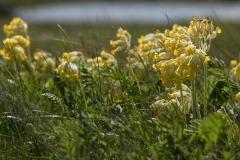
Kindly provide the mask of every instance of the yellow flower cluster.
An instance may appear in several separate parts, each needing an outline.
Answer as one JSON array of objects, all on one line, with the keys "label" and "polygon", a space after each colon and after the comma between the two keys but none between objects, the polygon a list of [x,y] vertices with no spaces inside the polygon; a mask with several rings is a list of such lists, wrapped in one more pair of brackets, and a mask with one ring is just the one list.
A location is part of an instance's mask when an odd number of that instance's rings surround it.
[{"label": "yellow flower cluster", "polygon": [[29,47],[30,43],[30,42],[27,38],[27,23],[22,20],[19,18],[14,18],[10,23],[9,25],[4,25],[3,29],[5,34],[7,38],[4,41],[3,39],[3,43],[5,47],[1,50],[0,49],[0,54],[5,62],[10,60],[15,63],[17,59],[18,60],[22,61],[27,59],[27,56],[25,52],[25,48]]},{"label": "yellow flower cluster", "polygon": [[180,88],[182,81],[186,80],[193,81],[195,73],[201,71],[205,62],[206,64],[210,59],[206,52],[210,49],[211,40],[217,36],[221,31],[219,27],[214,30],[213,24],[208,17],[204,19],[197,20],[197,16],[193,16],[193,21],[191,21],[189,27],[184,27],[176,25],[177,24],[173,25],[172,30],[165,30],[164,34],[158,33],[160,36],[158,41],[160,48],[154,49],[158,52],[154,54],[155,61],[152,66],[155,71],[160,71],[160,75],[159,77],[165,87],[173,87]]},{"label": "yellow flower cluster", "polygon": [[[27,59],[27,58],[24,48],[19,45],[16,45],[14,48],[13,47],[9,53],[7,50],[4,50],[6,49],[0,50],[0,54],[2,57],[4,61],[8,61],[10,60],[15,63],[17,61],[15,60],[20,60],[22,61]],[[15,54],[12,54],[13,53]]]},{"label": "yellow flower cluster", "polygon": [[45,74],[49,73],[53,73],[56,67],[56,63],[54,59],[51,57],[50,53],[47,53],[43,51],[38,51],[33,54],[33,58],[34,60],[33,64],[36,70],[40,70],[41,73]]},{"label": "yellow flower cluster", "polygon": [[111,67],[109,68],[115,67],[119,66],[118,65],[117,61],[113,55],[109,53],[105,52],[107,51],[102,50],[100,54],[100,56],[93,58],[91,58],[87,60],[88,68],[87,68],[89,72],[93,74],[97,72],[97,70],[101,69],[102,68],[106,68]]},{"label": "yellow flower cluster", "polygon": [[236,100],[240,101],[240,92],[236,94],[235,97]]},{"label": "yellow flower cluster", "polygon": [[189,87],[183,84],[181,84],[182,94],[182,99],[183,97],[182,101],[184,102],[180,103],[181,98],[181,91],[179,90],[175,90],[177,89],[173,88],[173,92],[172,93],[168,93],[168,98],[169,100],[174,99],[179,102],[179,108],[180,112],[184,114],[188,114],[192,105],[192,103],[191,90],[188,88]]},{"label": "yellow flower cluster", "polygon": [[196,47],[201,49],[206,52],[210,49],[211,41],[213,39],[219,34],[221,33],[221,30],[218,26],[214,31],[214,27],[212,21],[207,17],[203,19],[198,20],[196,15],[193,16],[193,21],[190,21],[190,24],[188,28],[186,28],[188,34],[191,40]]},{"label": "yellow flower cluster", "polygon": [[81,73],[79,71],[78,67],[75,63],[64,61],[66,62],[62,62],[55,70],[56,73],[62,76],[64,76],[69,79],[72,80],[78,80]]},{"label": "yellow flower cluster", "polygon": [[12,48],[13,48],[18,45],[19,45],[25,48],[28,47],[29,47],[30,43],[30,41],[25,38],[21,35],[17,35],[15,36],[11,37],[13,38],[7,38],[4,40],[3,41],[4,47],[5,45],[5,50],[9,51],[10,52]]},{"label": "yellow flower cluster", "polygon": [[192,81],[196,73],[202,71],[203,67],[210,59],[206,52],[210,49],[211,44],[211,40],[221,33],[221,30],[218,26],[214,31],[214,27],[212,21],[207,17],[203,19],[198,20],[194,14],[193,19],[190,23],[189,27],[185,27],[174,24],[171,30],[166,29],[163,34],[158,30],[154,33],[150,33],[144,36],[141,36],[138,40],[138,45],[129,50],[130,46],[131,35],[125,30],[119,27],[117,35],[115,36],[119,39],[115,41],[111,40],[110,45],[115,49],[110,52],[114,55],[121,50],[127,49],[129,53],[126,64],[127,68],[132,68],[137,66],[140,69],[144,67],[144,65],[148,65],[152,66],[155,71],[160,73],[159,78],[162,82],[165,87],[176,87],[178,90],[181,86],[181,82],[187,80]]},{"label": "yellow flower cluster", "polygon": [[83,53],[79,51],[74,51],[70,52],[66,52],[62,53],[61,63],[58,66],[55,70],[56,73],[67,78],[71,80],[78,80],[81,74],[81,72],[79,70],[79,65],[85,62],[85,59]]},{"label": "yellow flower cluster", "polygon": [[171,100],[162,99],[155,101],[150,107],[150,108],[152,112],[152,117],[157,119],[164,120],[166,115],[176,116],[177,114],[175,110],[175,107],[180,105],[179,102],[174,99]]},{"label": "yellow flower cluster", "polygon": [[7,24],[3,26],[3,29],[6,36],[8,38],[12,37],[16,35],[21,35],[25,37],[26,37],[28,29],[28,27],[27,23],[20,18],[16,17],[17,18],[13,18],[13,19],[8,26]]},{"label": "yellow flower cluster", "polygon": [[123,30],[122,28],[119,28],[117,32],[116,37],[119,40],[115,40],[117,41],[110,40],[110,45],[115,49],[110,52],[114,55],[116,54],[116,53],[121,51],[124,50],[126,51],[130,49],[131,41],[131,36],[128,32],[127,30]]},{"label": "yellow flower cluster", "polygon": [[[153,117],[159,119],[164,119],[164,114],[167,115],[173,115],[171,116],[181,115],[183,116],[189,113],[191,108],[192,103],[191,92],[191,91],[186,85],[182,84],[181,83],[182,91],[182,96],[181,98],[181,94],[180,90],[175,90],[177,89],[173,88],[170,89],[172,93],[168,93],[168,99],[160,98],[162,99],[158,100],[151,105],[150,108],[153,114]],[[184,99],[181,99],[182,97]]]},{"label": "yellow flower cluster", "polygon": [[[233,67],[232,69],[235,76],[237,77],[240,78],[240,63],[237,64],[237,61],[231,61],[231,67]],[[234,67],[233,67],[234,66]]]},{"label": "yellow flower cluster", "polygon": [[78,64],[84,61],[84,56],[82,52],[78,51],[73,51],[71,52],[64,52],[62,55],[61,62],[65,62],[66,61],[71,62],[77,64]]}]

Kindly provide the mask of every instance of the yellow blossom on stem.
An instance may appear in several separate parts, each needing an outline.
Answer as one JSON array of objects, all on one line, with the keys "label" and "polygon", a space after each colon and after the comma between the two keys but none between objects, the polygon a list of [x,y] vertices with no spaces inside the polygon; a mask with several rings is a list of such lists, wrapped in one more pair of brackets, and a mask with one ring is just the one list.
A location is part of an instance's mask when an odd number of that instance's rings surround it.
[{"label": "yellow blossom on stem", "polygon": [[17,35],[21,35],[25,37],[27,35],[27,31],[28,27],[27,23],[20,18],[18,17],[14,17],[16,18],[13,18],[9,25],[5,24],[7,25],[4,25],[3,30],[7,38],[13,37],[13,36]]},{"label": "yellow blossom on stem", "polygon": [[131,41],[131,36],[127,31],[122,29],[123,28],[119,28],[117,32],[119,32],[116,35],[116,37],[119,39],[115,41],[111,40],[110,39],[110,44],[112,48],[113,48],[115,49],[110,52],[114,55],[118,52],[122,51],[123,50],[128,50],[130,49]]},{"label": "yellow blossom on stem", "polygon": [[235,60],[231,60],[230,63],[230,67],[233,68],[237,66],[238,62]]},{"label": "yellow blossom on stem", "polygon": [[79,51],[72,51],[70,52],[66,52],[62,53],[62,55],[61,62],[65,62],[66,61],[71,62],[77,64],[79,64],[85,60],[83,53]]},{"label": "yellow blossom on stem", "polygon": [[236,76],[240,78],[240,64],[239,62],[237,66],[233,68],[234,74]]},{"label": "yellow blossom on stem", "polygon": [[73,64],[75,63],[64,61],[66,62],[61,63],[58,67],[56,71],[55,69],[56,73],[57,73],[61,75],[66,77],[67,78],[71,80],[78,80],[80,73],[76,64]]},{"label": "yellow blossom on stem", "polygon": [[235,95],[235,99],[239,101],[240,99],[240,92]]},{"label": "yellow blossom on stem", "polygon": [[7,39],[3,40],[3,43],[5,47],[5,49],[9,51],[14,47],[18,45],[20,45],[25,48],[26,48],[30,45],[30,41],[25,38],[24,37],[20,35],[17,35],[11,38],[5,38]]}]

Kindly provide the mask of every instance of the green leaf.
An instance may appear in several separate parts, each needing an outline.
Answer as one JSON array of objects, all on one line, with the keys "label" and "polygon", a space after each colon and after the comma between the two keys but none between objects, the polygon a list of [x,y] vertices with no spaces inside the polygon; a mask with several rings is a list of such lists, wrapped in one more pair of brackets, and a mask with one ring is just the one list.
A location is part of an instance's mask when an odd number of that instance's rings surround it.
[{"label": "green leaf", "polygon": [[209,101],[215,103],[215,102],[220,103],[224,103],[228,101],[230,97],[229,91],[230,89],[228,84],[228,80],[227,82],[226,78],[222,78],[220,79],[216,82],[215,83],[211,92],[209,96]]},{"label": "green leaf", "polygon": [[236,92],[240,92],[240,88],[239,84],[234,81],[231,79],[229,79],[228,83],[229,81],[229,85],[232,91]]},{"label": "green leaf", "polygon": [[225,62],[215,57],[211,57],[209,62],[208,63],[208,71],[217,75],[223,75],[224,71],[226,67],[226,66]]},{"label": "green leaf", "polygon": [[212,147],[214,143],[216,143],[219,137],[222,133],[226,131],[227,121],[227,117],[220,113],[213,113],[215,114],[211,114],[206,118],[201,121],[197,120],[199,122],[194,124],[195,128],[197,123],[198,125],[199,126],[192,131],[194,132],[192,135],[189,140],[190,143],[195,142],[202,147],[202,148],[207,150],[208,148]]}]

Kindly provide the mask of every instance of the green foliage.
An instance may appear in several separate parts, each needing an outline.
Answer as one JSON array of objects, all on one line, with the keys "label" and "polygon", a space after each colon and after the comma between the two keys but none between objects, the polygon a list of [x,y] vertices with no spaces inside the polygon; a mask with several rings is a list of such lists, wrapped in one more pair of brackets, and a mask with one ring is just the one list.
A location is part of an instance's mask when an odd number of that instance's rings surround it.
[{"label": "green foliage", "polygon": [[208,72],[209,70],[212,74],[213,73],[217,75],[221,75],[219,76],[223,75],[226,68],[226,65],[224,61],[215,57],[211,57],[210,60],[207,65],[208,65],[209,69],[208,67]]}]

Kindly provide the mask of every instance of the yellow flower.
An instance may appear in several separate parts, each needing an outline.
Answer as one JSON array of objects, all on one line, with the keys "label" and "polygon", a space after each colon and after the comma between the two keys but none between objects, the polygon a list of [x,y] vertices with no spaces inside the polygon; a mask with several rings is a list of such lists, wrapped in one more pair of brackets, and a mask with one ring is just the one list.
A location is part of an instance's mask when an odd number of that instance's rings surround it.
[{"label": "yellow flower", "polygon": [[118,52],[122,51],[123,50],[128,50],[130,49],[131,41],[131,36],[127,31],[122,29],[123,28],[119,28],[117,32],[119,32],[116,35],[116,37],[119,39],[115,41],[111,40],[110,41],[110,46],[111,44],[112,48],[116,48],[110,52],[114,55]]},{"label": "yellow flower", "polygon": [[20,45],[25,48],[26,46],[27,48],[30,44],[30,41],[25,38],[24,37],[20,35],[17,35],[11,38],[5,38],[7,39],[3,40],[3,44],[4,44],[6,50],[11,51],[11,49],[18,45]]},{"label": "yellow flower", "polygon": [[161,72],[160,76],[159,77],[162,82],[163,86],[168,87],[172,87],[179,88],[181,83],[181,76],[180,76],[175,72],[178,66],[177,67],[174,63],[174,60],[172,59],[168,60],[165,60],[158,63],[154,67],[159,69]]},{"label": "yellow flower", "polygon": [[191,21],[188,29],[187,30],[189,36],[194,45],[199,49],[201,49],[206,52],[210,49],[211,44],[211,40],[215,38],[217,35],[221,33],[221,29],[218,27],[217,26],[215,31],[214,28],[213,23],[208,17],[198,20],[196,15],[193,16],[193,21]]},{"label": "yellow flower", "polygon": [[220,28],[221,27],[216,27],[216,32],[219,34],[222,32]]},{"label": "yellow flower", "polygon": [[33,57],[33,59],[37,61],[46,59],[48,56],[48,54],[46,52],[42,51],[37,51],[39,52],[34,52]]},{"label": "yellow flower", "polygon": [[48,58],[43,61],[42,60],[41,66],[43,70],[44,68],[44,72],[42,73],[50,73],[54,72],[55,68],[56,68],[56,64],[54,59],[50,57],[48,57]]},{"label": "yellow flower", "polygon": [[164,32],[164,34],[165,36],[169,36],[170,34],[170,30],[166,29]]},{"label": "yellow flower", "polygon": [[237,62],[236,60],[231,60],[230,63],[230,67],[232,68],[236,67],[238,63]]},{"label": "yellow flower", "polygon": [[112,40],[110,40],[110,43],[111,47],[115,48],[117,45],[117,43]]},{"label": "yellow flower", "polygon": [[103,50],[102,50],[100,54],[100,56],[104,59],[115,59],[115,57],[109,53],[108,53]]},{"label": "yellow flower", "polygon": [[27,57],[25,51],[23,47],[19,45],[15,45],[17,46],[11,47],[11,50],[7,50],[6,46],[4,50],[1,50],[1,55],[4,61],[6,61],[10,60],[15,63],[15,62],[19,60],[22,61],[27,59]]},{"label": "yellow flower", "polygon": [[117,90],[115,88],[111,88],[110,90],[109,88],[109,93],[112,95],[116,95],[117,94]]},{"label": "yellow flower", "polygon": [[162,99],[160,100],[158,100],[151,105],[150,106],[150,110],[151,108],[153,118],[156,118],[162,120],[166,119],[164,118],[165,116],[163,115],[168,115],[173,116],[174,113],[175,115],[174,107],[172,106],[171,105],[168,100]]},{"label": "yellow flower", "polygon": [[57,70],[56,70],[58,74],[65,76],[65,77],[70,79],[73,80],[77,80],[77,79],[79,76],[80,75],[77,65],[71,62],[68,62],[66,61],[64,62],[59,65]]},{"label": "yellow flower", "polygon": [[205,56],[204,61],[202,62],[207,63],[209,60],[210,62],[210,57],[209,56]]},{"label": "yellow flower", "polygon": [[238,63],[236,67],[233,68],[234,74],[236,76],[240,78],[240,63]]},{"label": "yellow flower", "polygon": [[236,100],[240,100],[240,92],[236,94],[235,97]]},{"label": "yellow flower", "polygon": [[14,39],[10,39],[8,38],[4,40],[3,39],[3,43],[5,47],[7,50],[12,50],[10,49],[18,45],[18,41]]},{"label": "yellow flower", "polygon": [[27,33],[28,26],[26,22],[21,19],[21,18],[16,17],[14,18],[13,18],[9,25],[5,24],[7,25],[4,25],[3,30],[7,38],[10,38],[16,35],[21,35],[25,37],[26,37]]},{"label": "yellow flower", "polygon": [[67,53],[69,52],[64,52],[62,55],[61,62],[65,62],[66,61],[71,62],[77,64],[79,64],[85,60],[83,53],[79,51],[70,51],[72,52]]},{"label": "yellow flower", "polygon": [[[189,86],[187,86],[183,84],[182,83],[180,89],[182,86],[182,97],[183,95],[182,99],[183,97],[182,102],[183,100],[182,104],[179,104],[178,106],[180,111],[185,114],[188,114],[190,110],[192,102],[191,91],[188,87]],[[174,99],[179,99],[180,101],[181,97],[181,93],[180,90],[176,89],[178,90],[174,89],[173,93],[168,93],[168,98],[169,100]],[[183,103],[183,107],[182,105]]]}]

